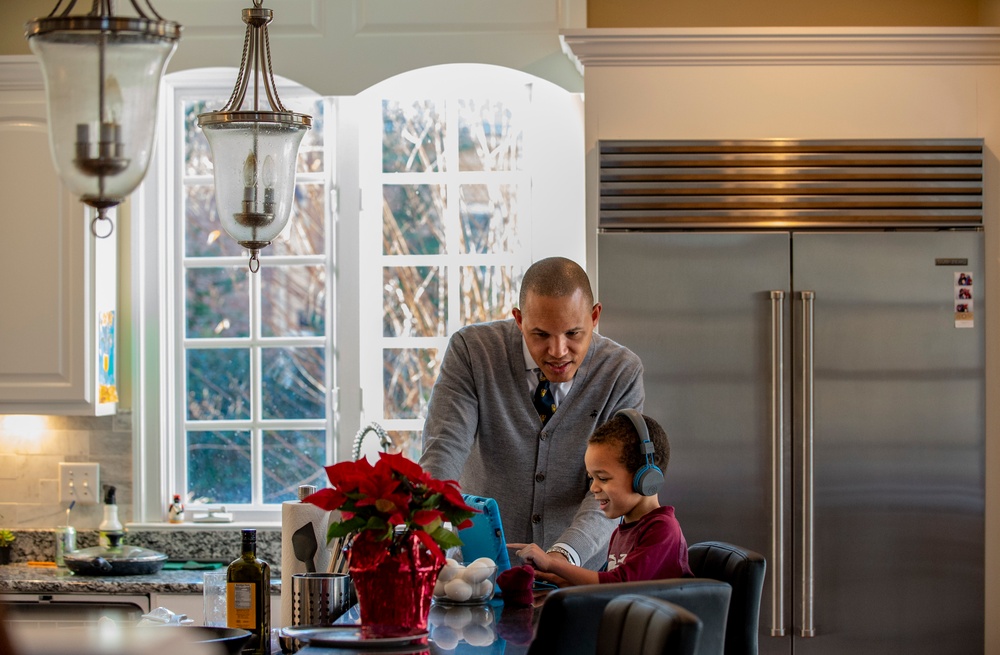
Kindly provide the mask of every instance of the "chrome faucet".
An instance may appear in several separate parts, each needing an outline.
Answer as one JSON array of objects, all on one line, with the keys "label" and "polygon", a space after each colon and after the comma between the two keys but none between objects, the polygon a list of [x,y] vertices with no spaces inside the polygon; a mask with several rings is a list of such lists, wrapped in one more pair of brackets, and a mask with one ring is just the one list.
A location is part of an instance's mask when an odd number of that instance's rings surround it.
[{"label": "chrome faucet", "polygon": [[385,429],[376,422],[372,422],[362,428],[357,434],[353,442],[352,457],[355,461],[361,458],[361,449],[364,438],[369,432],[373,432],[378,436],[380,449],[384,452],[388,452],[388,449],[393,445],[391,439]]}]

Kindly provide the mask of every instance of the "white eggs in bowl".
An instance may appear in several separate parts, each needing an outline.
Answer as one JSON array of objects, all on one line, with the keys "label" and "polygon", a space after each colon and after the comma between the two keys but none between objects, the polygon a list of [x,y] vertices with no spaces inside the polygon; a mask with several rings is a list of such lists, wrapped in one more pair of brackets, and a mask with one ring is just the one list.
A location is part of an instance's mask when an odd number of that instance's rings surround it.
[{"label": "white eggs in bowl", "polygon": [[[496,627],[496,618],[492,607],[488,603],[470,604],[449,604],[436,602],[432,605],[428,621],[430,636],[439,650],[446,651],[453,650],[463,643],[473,646],[483,647],[491,645],[497,640]],[[466,652],[466,648],[459,652]]]},{"label": "white eggs in bowl", "polygon": [[497,572],[497,567],[495,561],[484,557],[467,564],[463,564],[449,558],[440,572],[433,594],[434,601],[446,604],[472,604],[485,603],[493,597]]}]

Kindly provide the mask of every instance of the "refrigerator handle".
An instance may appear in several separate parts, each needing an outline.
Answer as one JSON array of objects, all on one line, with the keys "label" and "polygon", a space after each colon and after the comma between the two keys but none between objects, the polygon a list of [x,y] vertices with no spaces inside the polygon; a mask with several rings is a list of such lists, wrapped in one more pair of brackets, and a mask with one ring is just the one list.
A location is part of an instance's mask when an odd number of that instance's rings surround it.
[{"label": "refrigerator handle", "polygon": [[814,302],[815,292],[802,290],[802,431],[802,580],[801,598],[802,602],[802,612],[801,637],[815,637],[814,616],[814,479],[813,455],[814,435],[813,425],[814,341]]},{"label": "refrigerator handle", "polygon": [[783,350],[784,334],[784,291],[774,290],[770,291],[771,304],[771,405],[770,410],[772,465],[772,547],[771,582],[772,616],[771,637],[781,637],[786,636],[784,590],[784,463],[783,432],[784,403],[783,392],[784,366]]}]

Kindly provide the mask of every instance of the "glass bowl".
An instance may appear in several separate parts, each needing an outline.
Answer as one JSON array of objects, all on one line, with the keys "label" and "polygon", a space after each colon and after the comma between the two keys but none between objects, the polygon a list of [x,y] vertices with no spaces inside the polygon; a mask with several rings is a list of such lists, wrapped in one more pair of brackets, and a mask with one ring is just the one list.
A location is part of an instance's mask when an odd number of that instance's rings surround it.
[{"label": "glass bowl", "polygon": [[496,563],[487,558],[480,558],[466,565],[451,559],[447,560],[439,575],[433,594],[433,601],[444,604],[478,604],[488,602],[494,595],[497,571]]},{"label": "glass bowl", "polygon": [[428,621],[430,637],[438,647],[444,650],[452,650],[464,643],[477,647],[489,646],[497,640],[495,615],[492,607],[487,604],[470,605],[466,603],[461,605],[451,605],[436,603],[431,606]]}]

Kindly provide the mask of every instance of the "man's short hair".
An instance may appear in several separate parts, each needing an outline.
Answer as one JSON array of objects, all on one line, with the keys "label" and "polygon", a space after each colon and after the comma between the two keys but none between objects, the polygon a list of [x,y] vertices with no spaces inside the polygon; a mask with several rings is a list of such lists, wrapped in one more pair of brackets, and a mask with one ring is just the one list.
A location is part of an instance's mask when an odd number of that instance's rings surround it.
[{"label": "man's short hair", "polygon": [[[639,435],[632,421],[627,416],[617,416],[598,427],[588,440],[588,444],[616,444],[619,448],[619,461],[633,476],[646,462],[645,454],[641,452]],[[670,447],[667,435],[663,429],[653,418],[642,415],[654,448],[654,462],[665,475],[670,459]]]},{"label": "man's short hair", "polygon": [[579,289],[583,292],[588,305],[593,305],[593,293],[589,279],[585,271],[575,262],[569,259],[561,257],[550,257],[535,262],[528,268],[523,277],[520,288],[519,297],[519,307],[523,308],[526,302],[527,294],[531,292],[537,295],[549,297],[561,297],[570,296]]}]

